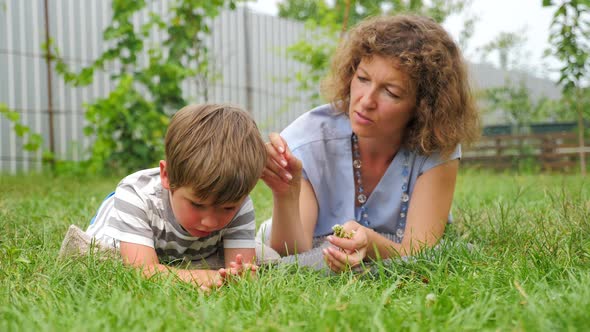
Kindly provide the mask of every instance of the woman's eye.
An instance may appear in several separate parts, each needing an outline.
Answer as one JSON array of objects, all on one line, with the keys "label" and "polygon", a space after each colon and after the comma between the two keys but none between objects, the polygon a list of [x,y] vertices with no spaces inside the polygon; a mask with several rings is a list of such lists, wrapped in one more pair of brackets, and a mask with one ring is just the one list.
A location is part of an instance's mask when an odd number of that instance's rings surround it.
[{"label": "woman's eye", "polygon": [[386,89],[385,90],[387,95],[392,98],[399,98],[399,96],[392,92]]},{"label": "woman's eye", "polygon": [[358,75],[357,76],[358,80],[361,82],[367,82],[368,80],[368,78]]}]

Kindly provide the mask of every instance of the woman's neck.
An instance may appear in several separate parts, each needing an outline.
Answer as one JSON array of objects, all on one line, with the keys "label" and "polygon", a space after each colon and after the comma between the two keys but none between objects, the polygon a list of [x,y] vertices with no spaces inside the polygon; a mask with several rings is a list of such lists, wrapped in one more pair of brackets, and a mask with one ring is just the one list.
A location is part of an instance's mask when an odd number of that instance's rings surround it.
[{"label": "woman's neck", "polygon": [[395,139],[385,140],[381,138],[372,138],[360,137],[358,138],[361,157],[364,163],[369,163],[375,165],[379,165],[388,166],[391,162],[399,150],[401,145],[401,138]]}]

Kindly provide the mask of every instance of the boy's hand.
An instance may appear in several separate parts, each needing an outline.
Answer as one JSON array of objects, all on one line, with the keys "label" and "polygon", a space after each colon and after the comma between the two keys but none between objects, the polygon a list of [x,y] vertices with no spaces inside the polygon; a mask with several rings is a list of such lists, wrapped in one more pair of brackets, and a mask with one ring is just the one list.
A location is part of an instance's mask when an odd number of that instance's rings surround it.
[{"label": "boy's hand", "polygon": [[281,195],[290,193],[299,194],[301,182],[302,163],[291,152],[285,140],[277,133],[271,133],[269,136],[270,141],[266,143],[267,157],[267,162],[261,178],[269,187],[274,194]]},{"label": "boy's hand", "polygon": [[224,283],[224,279],[221,274],[217,271],[213,270],[183,270],[190,273],[191,282],[195,284],[200,287],[200,289],[206,292],[210,292],[213,289],[221,287]]},{"label": "boy's hand", "polygon": [[255,273],[258,268],[258,266],[252,263],[247,263],[243,262],[243,256],[239,253],[236,257],[235,261],[230,262],[229,268],[222,268],[218,270],[220,276],[225,280],[230,279],[234,277],[242,277],[250,275],[251,276],[255,276]]},{"label": "boy's hand", "polygon": [[329,268],[335,272],[341,272],[351,268],[360,264],[367,255],[368,241],[368,235],[365,228],[356,222],[351,220],[343,225],[341,231],[345,234],[352,234],[351,238],[332,236],[328,236],[328,241],[336,247],[330,247],[323,250],[324,258]]}]

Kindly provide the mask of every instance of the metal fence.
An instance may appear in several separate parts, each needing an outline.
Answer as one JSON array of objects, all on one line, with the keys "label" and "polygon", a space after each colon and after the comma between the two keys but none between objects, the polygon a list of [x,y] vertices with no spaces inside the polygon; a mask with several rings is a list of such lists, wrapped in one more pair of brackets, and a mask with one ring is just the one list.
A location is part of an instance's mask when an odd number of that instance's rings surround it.
[{"label": "metal fence", "polygon": [[[1,0],[0,8],[0,102],[19,113],[23,124],[43,135],[46,150],[50,139],[50,110],[52,110],[54,132],[53,139],[57,159],[81,160],[87,152],[92,140],[83,134],[85,124],[83,104],[106,96],[115,86],[108,73],[97,73],[92,84],[86,87],[76,88],[66,85],[61,77],[48,67],[43,48],[47,31],[71,69],[80,69],[92,63],[108,46],[102,41],[102,31],[109,25],[111,17],[110,0]],[[302,69],[301,65],[285,56],[286,48],[301,38],[310,38],[310,33],[299,23],[265,15],[256,14],[242,8],[233,11],[225,11],[212,22],[212,33],[207,43],[212,56],[211,69],[216,75],[207,85],[207,96],[200,95],[195,81],[186,81],[183,88],[189,102],[232,102],[252,111],[264,135],[271,131],[280,130],[309,107],[307,96],[296,88],[296,84],[286,79]],[[41,152],[30,153],[23,150],[23,140],[14,134],[13,125],[6,119],[0,116],[0,172],[41,170]],[[149,2],[147,10],[133,18],[137,26],[148,21],[148,11],[166,13],[173,0],[155,0]],[[152,33],[148,43],[160,43],[164,36],[158,33]]]}]

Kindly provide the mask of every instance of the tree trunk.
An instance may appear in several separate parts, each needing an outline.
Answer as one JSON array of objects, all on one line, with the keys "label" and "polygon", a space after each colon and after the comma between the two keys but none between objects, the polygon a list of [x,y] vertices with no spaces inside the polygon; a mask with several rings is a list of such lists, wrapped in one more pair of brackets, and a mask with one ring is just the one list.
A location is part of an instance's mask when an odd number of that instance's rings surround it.
[{"label": "tree trunk", "polygon": [[343,17],[343,21],[342,25],[341,34],[340,38],[342,39],[348,28],[348,23],[350,11],[350,0],[346,0],[345,3],[344,13]]}]

